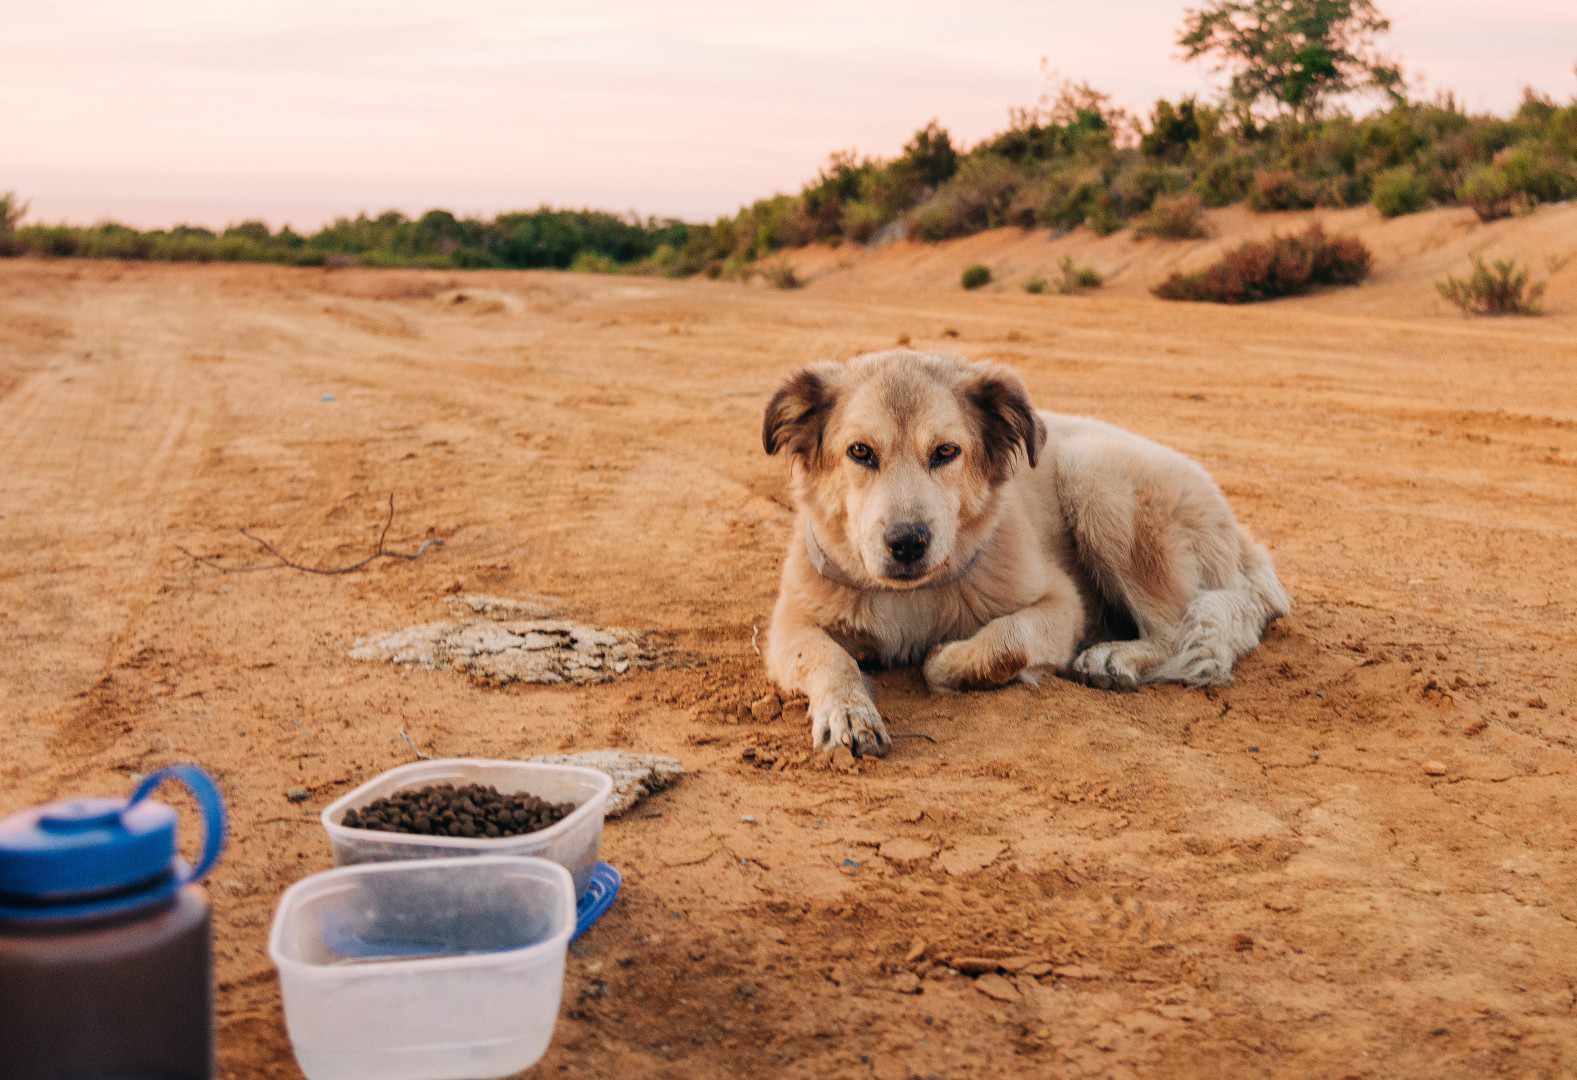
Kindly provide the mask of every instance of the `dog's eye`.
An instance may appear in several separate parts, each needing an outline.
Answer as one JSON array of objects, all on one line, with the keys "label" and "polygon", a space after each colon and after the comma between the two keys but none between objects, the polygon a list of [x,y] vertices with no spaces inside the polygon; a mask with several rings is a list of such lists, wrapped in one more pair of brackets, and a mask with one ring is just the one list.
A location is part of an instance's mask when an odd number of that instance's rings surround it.
[{"label": "dog's eye", "polygon": [[961,453],[960,447],[951,443],[945,443],[938,446],[933,452],[930,464],[931,468],[936,468],[955,460]]},{"label": "dog's eye", "polygon": [[876,467],[877,461],[874,451],[867,445],[859,441],[850,445],[847,452],[849,458],[860,465],[872,468]]}]

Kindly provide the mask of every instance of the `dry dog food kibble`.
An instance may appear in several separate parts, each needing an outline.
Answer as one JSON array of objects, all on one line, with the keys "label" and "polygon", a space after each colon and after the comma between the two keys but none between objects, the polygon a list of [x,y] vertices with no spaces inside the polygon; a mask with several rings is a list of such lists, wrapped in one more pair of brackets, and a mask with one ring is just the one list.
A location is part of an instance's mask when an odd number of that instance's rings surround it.
[{"label": "dry dog food kibble", "polygon": [[379,831],[471,838],[496,838],[528,834],[554,825],[576,809],[574,804],[553,804],[529,794],[501,794],[493,786],[440,784],[399,792],[345,813],[343,826]]}]

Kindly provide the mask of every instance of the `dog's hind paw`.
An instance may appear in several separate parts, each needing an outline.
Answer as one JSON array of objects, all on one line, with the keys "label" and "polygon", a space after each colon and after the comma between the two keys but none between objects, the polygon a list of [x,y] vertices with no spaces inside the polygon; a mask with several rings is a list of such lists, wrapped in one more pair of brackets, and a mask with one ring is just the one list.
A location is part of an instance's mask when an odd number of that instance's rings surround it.
[{"label": "dog's hind paw", "polygon": [[867,701],[837,701],[818,704],[812,711],[812,744],[817,751],[831,752],[841,745],[848,747],[855,758],[866,755],[885,756],[891,748],[891,740],[884,723],[875,707]]},{"label": "dog's hind paw", "polygon": [[1089,647],[1077,657],[1073,666],[1075,674],[1088,684],[1097,688],[1131,690],[1137,687],[1140,677],[1137,667],[1125,646],[1132,644],[1127,642],[1106,642]]}]

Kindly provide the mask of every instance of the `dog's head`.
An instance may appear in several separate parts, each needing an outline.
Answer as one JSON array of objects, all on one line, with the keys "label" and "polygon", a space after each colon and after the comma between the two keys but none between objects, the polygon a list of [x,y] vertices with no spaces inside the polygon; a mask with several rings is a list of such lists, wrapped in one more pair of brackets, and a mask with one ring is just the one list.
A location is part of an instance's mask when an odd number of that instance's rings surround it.
[{"label": "dog's head", "polygon": [[896,588],[921,587],[971,560],[995,519],[998,492],[1024,460],[1033,468],[1046,441],[1046,431],[1017,375],[1005,367],[904,350],[864,355],[846,364],[818,364],[795,373],[773,396],[764,415],[763,444],[768,455],[785,450],[793,460],[794,498],[811,517],[818,539],[845,569],[864,573],[873,583]]}]

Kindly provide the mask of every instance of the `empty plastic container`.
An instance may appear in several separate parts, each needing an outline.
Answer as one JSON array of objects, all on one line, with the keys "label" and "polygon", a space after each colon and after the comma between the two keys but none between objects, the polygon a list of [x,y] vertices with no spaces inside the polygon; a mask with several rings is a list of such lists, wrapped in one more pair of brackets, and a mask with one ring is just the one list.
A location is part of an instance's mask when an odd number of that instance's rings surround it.
[{"label": "empty plastic container", "polygon": [[[588,886],[597,856],[607,802],[613,788],[611,777],[597,770],[565,765],[474,759],[449,759],[416,763],[387,771],[328,806],[321,817],[332,844],[335,862],[340,866],[395,860],[500,854],[541,857],[560,864],[572,872],[577,896]],[[357,809],[397,791],[445,783],[491,785],[504,794],[528,793],[555,803],[576,803],[576,810],[552,827],[520,836],[480,839],[386,832],[347,827],[340,823],[348,810]]]},{"label": "empty plastic container", "polygon": [[569,872],[553,861],[513,856],[476,857],[379,863],[334,869],[308,877],[285,891],[276,913],[268,948],[280,975],[287,1027],[300,1067],[310,1080],[434,1080],[506,1076],[535,1064],[549,1046],[561,1001],[567,946],[575,926],[575,892]]}]

